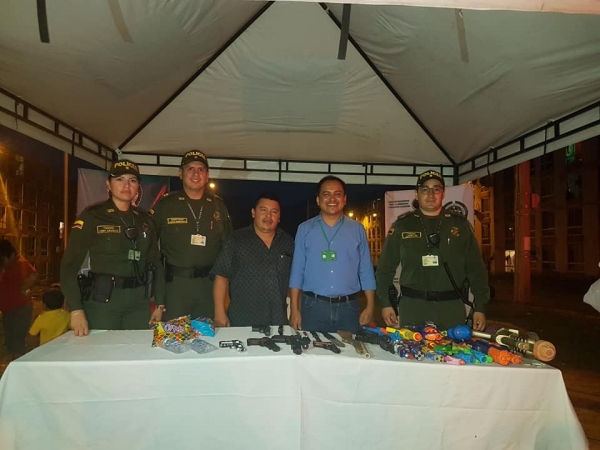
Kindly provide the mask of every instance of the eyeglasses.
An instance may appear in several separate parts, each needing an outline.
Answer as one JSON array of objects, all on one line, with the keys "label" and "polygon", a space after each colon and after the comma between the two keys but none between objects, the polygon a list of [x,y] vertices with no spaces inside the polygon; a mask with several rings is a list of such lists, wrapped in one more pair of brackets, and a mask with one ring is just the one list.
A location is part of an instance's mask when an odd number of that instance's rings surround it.
[{"label": "eyeglasses", "polygon": [[438,195],[441,194],[444,190],[443,186],[440,185],[436,185],[431,187],[423,185],[418,187],[417,190],[420,194],[427,195],[432,191],[434,195]]}]

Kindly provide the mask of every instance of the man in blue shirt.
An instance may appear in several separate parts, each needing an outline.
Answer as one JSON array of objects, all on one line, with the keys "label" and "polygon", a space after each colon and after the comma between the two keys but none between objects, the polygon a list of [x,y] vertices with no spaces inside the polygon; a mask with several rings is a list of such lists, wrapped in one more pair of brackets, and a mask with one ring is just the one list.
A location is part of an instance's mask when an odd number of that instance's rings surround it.
[{"label": "man in blue shirt", "polygon": [[[291,301],[290,324],[294,329],[334,332],[338,330],[358,331],[360,325],[368,324],[372,320],[375,296],[375,277],[364,227],[360,223],[344,216],[343,211],[346,204],[346,186],[342,180],[333,176],[326,176],[318,184],[316,201],[321,211],[319,215],[299,225],[297,232],[290,279],[290,295]],[[359,317],[358,293],[363,289],[368,305]]]}]

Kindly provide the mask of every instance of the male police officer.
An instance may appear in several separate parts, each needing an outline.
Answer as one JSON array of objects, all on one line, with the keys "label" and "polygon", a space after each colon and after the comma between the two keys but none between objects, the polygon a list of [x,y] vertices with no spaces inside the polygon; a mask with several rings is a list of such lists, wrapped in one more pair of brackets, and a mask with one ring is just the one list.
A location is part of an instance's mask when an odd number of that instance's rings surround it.
[{"label": "male police officer", "polygon": [[164,259],[164,265],[157,273],[156,298],[158,304],[165,300],[167,320],[184,315],[213,318],[214,308],[212,291],[213,285],[209,275],[211,269],[232,230],[228,211],[222,199],[214,194],[206,191],[206,187],[209,177],[209,166],[205,154],[197,150],[186,152],[182,159],[179,175],[183,182],[183,190],[166,194],[161,198],[150,212],[155,222],[159,234],[161,251]]},{"label": "male police officer", "polygon": [[[465,216],[444,211],[442,205],[445,193],[445,183],[441,173],[431,170],[421,174],[417,180],[415,197],[418,203],[418,209],[400,216],[390,229],[377,268],[377,296],[382,306],[382,314],[387,326],[405,325],[411,323],[422,324],[427,321],[433,321],[441,330],[464,323],[466,318],[465,307],[461,298],[468,296],[467,287],[471,288],[474,298],[473,329],[482,331],[486,326],[485,307],[490,298],[485,265],[472,229]],[[400,262],[401,266],[400,282],[401,296],[397,316],[389,300],[389,288]]]}]

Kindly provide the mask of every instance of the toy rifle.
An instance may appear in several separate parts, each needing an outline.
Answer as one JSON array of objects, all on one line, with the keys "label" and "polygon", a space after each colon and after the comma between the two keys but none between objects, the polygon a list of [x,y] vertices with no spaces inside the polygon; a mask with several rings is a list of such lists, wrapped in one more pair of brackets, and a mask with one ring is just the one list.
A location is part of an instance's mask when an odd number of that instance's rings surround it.
[{"label": "toy rifle", "polygon": [[353,339],[351,331],[338,330],[338,334],[342,339],[342,341],[351,345],[355,348],[356,353],[360,355],[364,355],[366,358],[370,358],[371,356],[369,352],[364,343]]},{"label": "toy rifle", "polygon": [[544,362],[548,362],[553,360],[556,354],[556,348],[551,342],[539,339],[539,336],[533,332],[527,332],[521,335],[518,330],[502,328],[493,334],[483,333],[484,332],[473,331],[473,337],[478,337],[498,344],[529,357],[532,357]]}]

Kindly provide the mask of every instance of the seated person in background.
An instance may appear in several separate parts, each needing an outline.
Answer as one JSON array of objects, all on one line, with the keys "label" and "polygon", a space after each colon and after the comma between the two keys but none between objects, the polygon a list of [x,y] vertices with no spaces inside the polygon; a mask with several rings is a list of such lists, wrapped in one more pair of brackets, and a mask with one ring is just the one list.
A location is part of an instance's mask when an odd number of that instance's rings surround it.
[{"label": "seated person in background", "polygon": [[40,335],[40,346],[58,337],[68,331],[70,322],[70,314],[63,309],[64,301],[64,296],[60,289],[52,288],[45,292],[43,296],[44,311],[36,318],[28,333],[33,336]]}]

